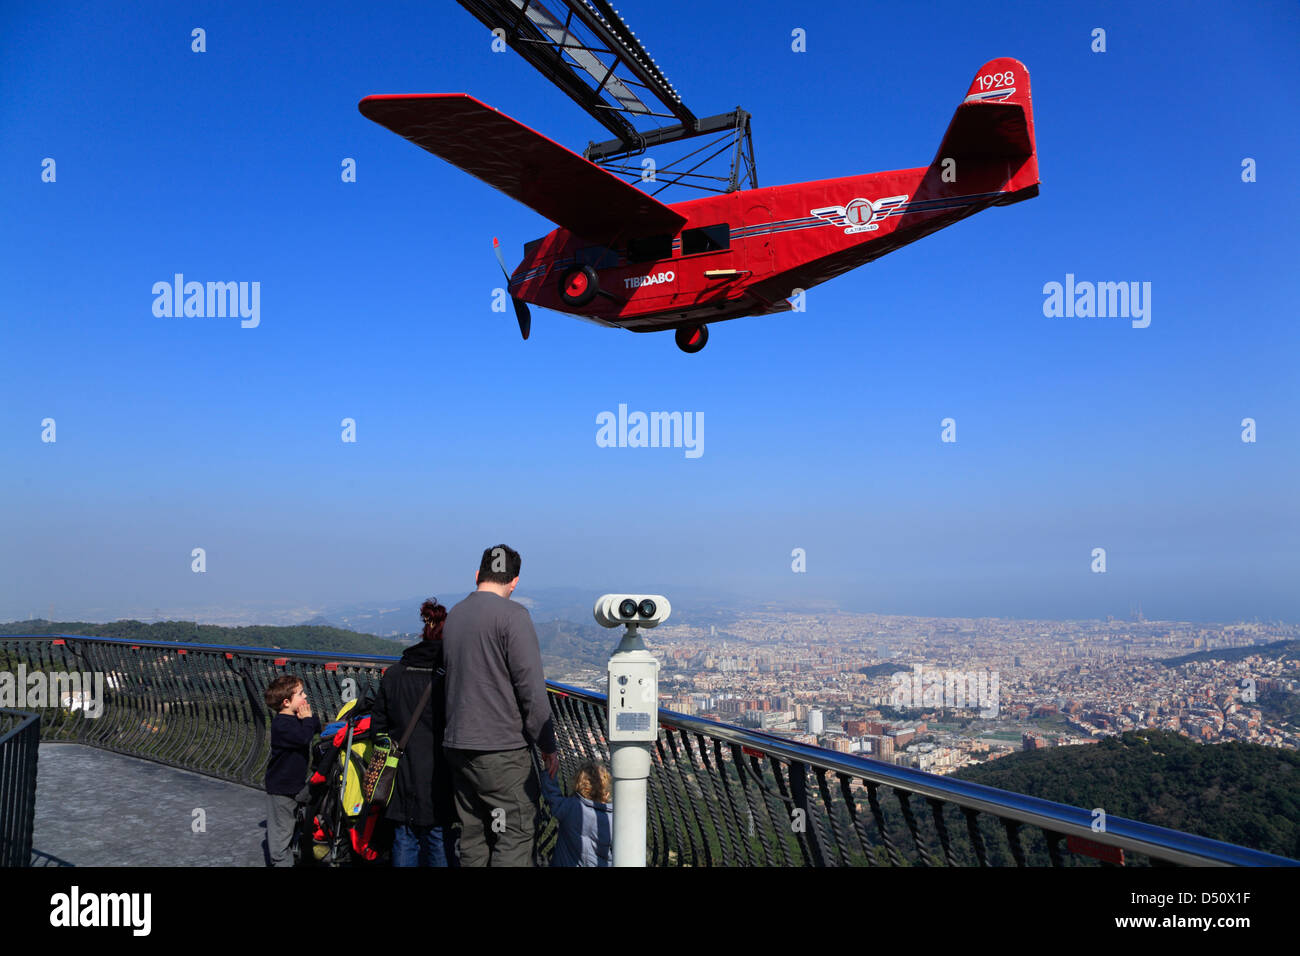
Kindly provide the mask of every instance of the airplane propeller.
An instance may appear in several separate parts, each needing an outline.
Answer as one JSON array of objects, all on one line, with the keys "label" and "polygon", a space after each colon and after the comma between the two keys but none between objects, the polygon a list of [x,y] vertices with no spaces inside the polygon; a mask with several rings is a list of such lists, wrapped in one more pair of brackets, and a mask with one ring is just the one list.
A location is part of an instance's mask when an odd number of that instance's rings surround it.
[{"label": "airplane propeller", "polygon": [[[513,305],[523,340],[528,340],[531,326],[531,316],[527,304],[519,299],[512,296]],[[508,289],[510,276],[505,264],[498,239],[494,237],[493,241],[494,251],[507,282],[507,291]]]}]

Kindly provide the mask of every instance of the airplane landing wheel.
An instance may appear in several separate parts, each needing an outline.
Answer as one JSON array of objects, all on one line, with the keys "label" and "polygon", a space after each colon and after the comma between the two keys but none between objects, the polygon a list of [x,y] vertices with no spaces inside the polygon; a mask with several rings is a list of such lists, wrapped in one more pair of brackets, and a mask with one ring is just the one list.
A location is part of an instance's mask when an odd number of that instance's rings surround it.
[{"label": "airplane landing wheel", "polygon": [[691,354],[696,353],[703,349],[708,341],[708,330],[706,325],[702,324],[698,326],[678,328],[675,333],[675,340],[678,347],[684,352]]},{"label": "airplane landing wheel", "polygon": [[560,280],[560,298],[569,306],[578,307],[588,304],[598,293],[598,277],[594,269],[588,265],[578,265],[570,268],[563,273]]}]

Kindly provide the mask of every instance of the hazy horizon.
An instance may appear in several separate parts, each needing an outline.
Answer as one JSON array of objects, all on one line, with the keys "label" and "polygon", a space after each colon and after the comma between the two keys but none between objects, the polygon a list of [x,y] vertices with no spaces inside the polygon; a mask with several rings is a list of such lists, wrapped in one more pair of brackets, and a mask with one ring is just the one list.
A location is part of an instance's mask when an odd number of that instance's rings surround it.
[{"label": "hazy horizon", "polygon": [[[160,604],[151,608],[123,606],[120,610],[70,605],[62,613],[57,603],[50,618],[48,608],[34,608],[35,614],[0,615],[0,623],[13,624],[28,621],[106,623],[127,620],[155,623],[166,621],[190,622],[234,626],[291,626],[322,618],[336,626],[347,626],[331,617],[343,611],[409,611],[411,634],[419,631],[418,608],[424,597],[434,597],[450,607],[472,591],[472,586],[462,592],[454,589],[433,590],[421,597],[364,599],[299,606],[288,602],[224,607],[179,607]],[[1096,616],[1060,617],[1006,614],[930,614],[913,611],[880,609],[816,596],[789,599],[750,597],[734,592],[715,594],[673,587],[654,589],[635,589],[640,593],[664,593],[673,603],[675,624],[707,607],[710,614],[720,609],[745,613],[747,600],[753,603],[752,612],[814,613],[826,610],[841,613],[943,620],[983,620],[1069,622],[1100,622],[1112,617],[1117,624],[1134,623],[1133,613],[1141,611],[1143,623],[1224,625],[1262,623],[1296,626],[1300,621],[1271,618],[1201,619],[1158,616],[1144,605]],[[550,619],[551,609],[589,594],[591,599],[612,589],[566,587],[528,590],[521,586],[514,596],[534,612],[541,606],[540,620]],[[587,614],[568,614],[568,620],[585,621]]]}]

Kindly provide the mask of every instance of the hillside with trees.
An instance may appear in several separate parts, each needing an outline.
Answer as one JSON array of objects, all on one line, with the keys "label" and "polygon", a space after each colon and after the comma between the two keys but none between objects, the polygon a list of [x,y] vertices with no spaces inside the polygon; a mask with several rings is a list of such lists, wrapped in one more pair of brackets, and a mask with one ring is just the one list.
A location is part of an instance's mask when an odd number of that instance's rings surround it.
[{"label": "hillside with trees", "polygon": [[1266,644],[1232,648],[1223,648],[1197,652],[1161,660],[1160,663],[1170,668],[1189,663],[1213,661],[1236,662],[1255,656],[1270,660],[1281,660],[1300,657],[1300,641],[1276,641]]},{"label": "hillside with trees", "polygon": [[1168,731],[1142,730],[1108,738],[1096,745],[1063,747],[1014,754],[974,767],[963,768],[955,777],[1086,809],[1101,808],[1109,814],[1191,833],[1287,857],[1300,858],[1300,753],[1244,743],[1202,744]]},{"label": "hillside with trees", "polygon": [[150,624],[132,620],[124,620],[107,623],[33,621],[0,623],[0,634],[62,634],[144,641],[215,644],[295,650],[399,656],[404,646],[390,640],[330,626],[261,626],[227,627],[169,620]]}]

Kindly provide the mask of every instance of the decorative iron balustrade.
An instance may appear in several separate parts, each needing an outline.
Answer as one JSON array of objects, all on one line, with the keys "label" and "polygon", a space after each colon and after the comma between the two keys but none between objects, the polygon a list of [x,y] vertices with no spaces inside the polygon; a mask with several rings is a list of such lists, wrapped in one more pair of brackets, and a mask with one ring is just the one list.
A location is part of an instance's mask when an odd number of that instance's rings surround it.
[{"label": "decorative iron balustrade", "polygon": [[[800,744],[768,734],[661,710],[659,737],[653,749],[648,812],[648,859],[658,866],[779,866],[1214,865],[1300,865],[1299,861],[1109,815],[1098,833],[1089,811],[973,783]],[[0,636],[0,670],[102,674],[102,715],[85,717],[87,698],[73,695],[39,705],[41,740],[83,743],[260,788],[269,747],[269,720],[262,692],[275,677],[291,672],[303,680],[315,711],[330,717],[349,699],[375,693],[384,669],[398,657],[79,637],[81,636]],[[587,758],[609,761],[605,694],[548,681],[564,780]]]},{"label": "decorative iron balustrade", "polygon": [[32,843],[35,808],[37,761],[40,738],[40,719],[39,714],[0,709],[0,867],[24,867],[29,865],[32,855]]}]

